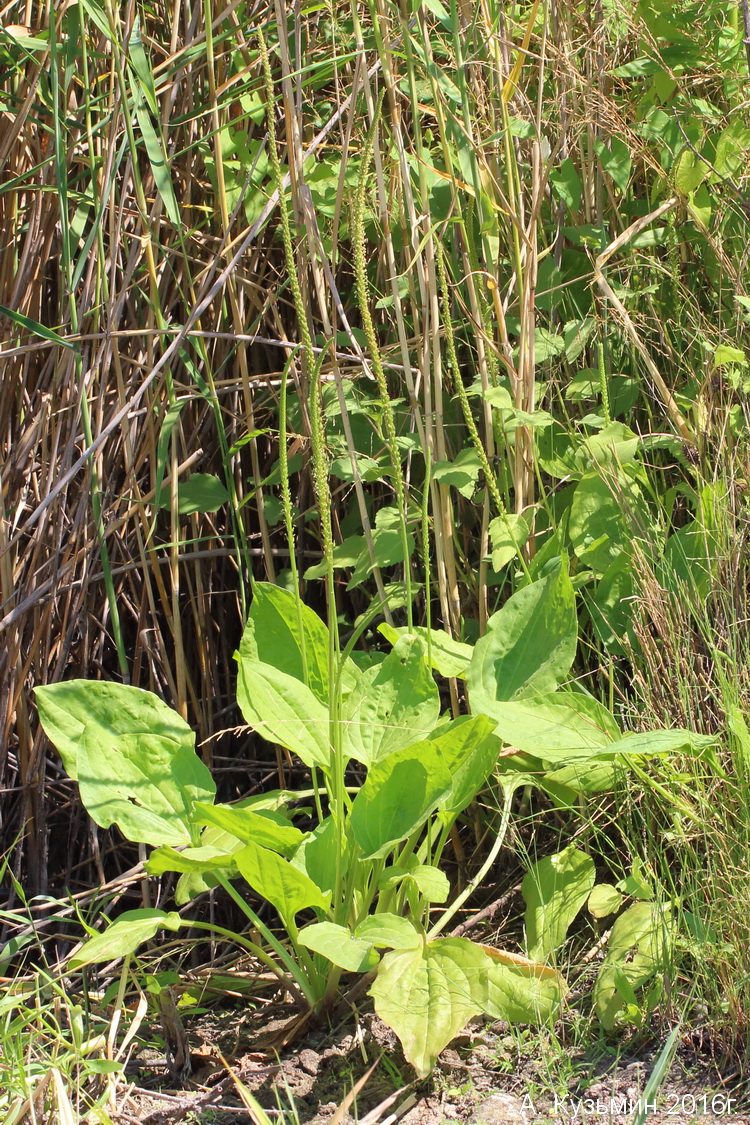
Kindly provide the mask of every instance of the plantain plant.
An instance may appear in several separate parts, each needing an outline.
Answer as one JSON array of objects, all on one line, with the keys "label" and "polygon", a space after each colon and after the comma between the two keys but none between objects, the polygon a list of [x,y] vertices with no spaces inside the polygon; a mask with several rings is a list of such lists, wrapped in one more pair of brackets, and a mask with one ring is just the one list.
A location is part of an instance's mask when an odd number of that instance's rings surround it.
[{"label": "plantain plant", "polygon": [[[550,958],[591,889],[594,864],[585,856],[564,854],[551,880],[539,868],[535,891],[528,890],[529,957],[441,933],[490,869],[505,838],[516,788],[539,784],[559,803],[573,808],[580,794],[608,787],[627,759],[673,750],[694,740],[686,731],[622,737],[612,716],[591,697],[562,688],[577,648],[574,594],[563,559],[551,573],[519,591],[490,619],[488,632],[473,649],[437,630],[381,628],[393,647],[380,661],[351,658],[356,635],[333,663],[329,631],[316,614],[281,586],[258,584],[238,654],[238,703],[250,727],[297,758],[305,768],[306,788],[266,794],[232,804],[217,802],[215,782],[195,751],[195,735],[182,718],[150,692],[119,684],[74,680],[36,689],[40,718],[95,823],[105,828],[115,824],[128,839],[154,847],[145,865],[150,874],[180,873],[176,896],[178,906],[210,887],[222,886],[248,917],[250,937],[159,909],[130,910],[84,944],[70,964],[77,967],[128,955],[162,929],[207,928],[233,939],[273,970],[299,1004],[323,1013],[337,1000],[344,974],[367,974],[377,1014],[399,1035],[406,1057],[421,1076],[429,1072],[439,1052],[474,1014],[526,1023],[552,1019],[567,991]],[[460,894],[453,895],[440,861],[457,819],[488,781],[502,792],[501,824],[482,868]],[[442,711],[434,672],[466,679],[475,714],[452,718]],[[283,934],[262,920],[237,885],[240,879],[277,911]],[[607,1010],[617,1011],[617,992]]]}]

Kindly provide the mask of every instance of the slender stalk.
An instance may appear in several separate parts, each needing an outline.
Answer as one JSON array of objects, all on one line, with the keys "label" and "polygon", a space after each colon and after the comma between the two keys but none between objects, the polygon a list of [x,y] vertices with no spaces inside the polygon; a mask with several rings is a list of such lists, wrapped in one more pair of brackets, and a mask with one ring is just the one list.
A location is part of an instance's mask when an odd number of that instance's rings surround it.
[{"label": "slender stalk", "polygon": [[515,790],[514,786],[508,786],[504,791],[504,799],[499,830],[491,848],[481,868],[428,932],[428,940],[432,940],[445,928],[465,902],[483,882],[495,862],[500,851],[504,844],[510,821],[512,802]]},{"label": "slender stalk", "polygon": [[409,629],[413,622],[413,604],[407,522],[408,518],[406,494],[393,410],[379,346],[370,310],[369,287],[367,276],[366,243],[364,224],[366,194],[369,177],[369,167],[385,92],[381,94],[363,149],[359,178],[353,213],[354,266],[359,308],[371,362],[379,390],[385,428],[386,445],[389,455],[400,520],[400,531],[403,554],[407,617]]},{"label": "slender stalk", "polygon": [[[225,875],[217,869],[215,876],[220,884],[277,955],[308,1002],[310,1007],[314,1007],[319,998],[314,987],[314,982],[310,980],[298,961],[293,958],[268,927],[258,916]],[[238,936],[229,931],[223,931],[213,923],[209,924],[205,923],[206,927],[228,935],[237,940]],[[271,967],[272,959],[265,953],[262,960]],[[253,944],[253,954],[259,947],[252,943],[246,944]],[[278,968],[273,968],[275,972],[279,973]]]}]

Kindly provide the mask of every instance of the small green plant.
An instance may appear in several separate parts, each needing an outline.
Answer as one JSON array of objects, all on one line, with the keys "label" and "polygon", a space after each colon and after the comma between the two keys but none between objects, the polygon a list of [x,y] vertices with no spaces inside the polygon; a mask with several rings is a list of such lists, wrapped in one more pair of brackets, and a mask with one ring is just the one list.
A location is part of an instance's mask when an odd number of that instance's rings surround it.
[{"label": "small green plant", "polygon": [[[149,873],[179,872],[178,904],[210,886],[222,885],[249,918],[253,940],[157,908],[129,911],[85,944],[71,963],[75,967],[127,955],[162,929],[207,928],[236,940],[273,970],[298,1002],[323,1012],[336,1000],[343,973],[370,974],[376,1012],[400,1037],[406,1057],[421,1075],[428,1073],[440,1051],[474,1014],[521,1022],[548,1021],[566,992],[560,973],[546,963],[593,887],[593,861],[571,848],[533,873],[536,891],[526,887],[529,958],[440,933],[488,871],[505,838],[516,788],[540,783],[561,804],[574,807],[581,792],[606,788],[627,757],[674,749],[692,741],[686,731],[622,737],[611,715],[590,697],[561,689],[575,654],[577,624],[572,586],[563,559],[552,573],[519,591],[490,619],[488,631],[472,650],[435,630],[386,631],[395,644],[383,661],[360,669],[350,657],[356,634],[336,661],[330,660],[332,638],[321,620],[288,591],[270,584],[258,584],[238,655],[238,701],[249,726],[299,757],[313,780],[306,790],[268,794],[232,805],[216,803],[214,779],[194,751],[194,734],[183,720],[150,692],[111,683],[68,681],[36,690],[40,717],[95,822],[155,848],[146,864]],[[498,766],[503,801],[500,827],[482,869],[434,920],[434,909],[450,900],[450,885],[439,865],[453,825]],[[443,716],[432,668],[456,674],[461,663],[477,715]],[[276,909],[285,933],[283,940],[264,923],[233,884],[239,877]],[[295,815],[313,826],[304,831],[294,823]]]}]

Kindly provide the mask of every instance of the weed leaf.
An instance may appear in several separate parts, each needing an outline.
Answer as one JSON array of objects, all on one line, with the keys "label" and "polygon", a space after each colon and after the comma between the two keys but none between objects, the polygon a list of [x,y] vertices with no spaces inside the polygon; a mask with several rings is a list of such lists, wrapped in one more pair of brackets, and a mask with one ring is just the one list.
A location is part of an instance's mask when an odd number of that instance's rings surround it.
[{"label": "weed leaf", "polygon": [[154,937],[161,928],[177,931],[183,924],[180,915],[175,912],[167,912],[157,909],[144,908],[125,912],[102,933],[90,939],[77,954],[72,957],[69,963],[71,968],[76,969],[86,965],[117,959],[134,952],[140,945]]},{"label": "weed leaf", "polygon": [[382,663],[362,673],[356,688],[345,702],[342,717],[344,724],[344,754],[368,766],[396,751],[425,738],[437,724],[440,708],[438,689],[424,659],[421,641],[411,635],[398,639],[395,647]]},{"label": "weed leaf", "polygon": [[249,843],[234,856],[239,872],[254,890],[274,906],[285,924],[293,923],[295,915],[300,911],[309,907],[317,907],[326,911],[330,902],[330,896],[323,893],[308,876],[275,853],[254,843]]},{"label": "weed leaf", "polygon": [[536,862],[525,876],[522,885],[522,891],[526,905],[526,943],[529,957],[542,962],[563,943],[570,925],[588,898],[595,882],[595,866],[590,856],[571,845],[558,853]]},{"label": "weed leaf", "polygon": [[383,760],[374,763],[370,768],[365,782],[353,802],[349,823],[354,838],[366,859],[381,858],[423,824],[450,790],[451,778],[438,750],[430,742],[421,742],[391,754]]},{"label": "weed leaf", "polygon": [[256,584],[251,609],[236,658],[240,661],[262,662],[306,684],[321,703],[327,705],[329,696],[329,638],[328,629],[318,615],[291,592],[279,586],[265,582]]},{"label": "weed leaf", "polygon": [[577,621],[574,592],[563,561],[557,571],[519,590],[489,620],[486,634],[477,642],[467,676],[467,681],[473,712],[492,713],[486,708],[496,701],[516,700],[552,691],[568,676],[575,655],[577,643]]},{"label": "weed leaf", "polygon": [[328,736],[329,717],[327,709],[302,682],[270,665],[242,658],[240,662],[237,689],[237,700],[245,720],[268,740],[280,744],[296,754],[306,765],[327,767],[330,759]]}]

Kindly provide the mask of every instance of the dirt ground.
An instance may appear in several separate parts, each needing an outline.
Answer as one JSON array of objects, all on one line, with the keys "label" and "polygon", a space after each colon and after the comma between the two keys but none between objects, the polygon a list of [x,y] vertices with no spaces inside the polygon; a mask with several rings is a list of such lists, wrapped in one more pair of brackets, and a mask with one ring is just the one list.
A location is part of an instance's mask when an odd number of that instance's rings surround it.
[{"label": "dirt ground", "polygon": [[[549,1125],[606,1125],[637,1125],[639,1109],[644,1112],[643,1094],[664,1041],[599,1042],[586,1050],[576,1045],[574,1033],[561,1024],[554,1033],[541,1034],[477,1019],[442,1053],[431,1078],[417,1083],[393,1033],[364,1005],[335,1026],[323,1028],[303,1024],[281,1006],[271,1003],[260,1009],[222,1007],[185,1020],[192,1075],[180,1085],[171,1080],[163,1048],[158,1043],[132,1056],[119,1102],[119,1119],[129,1125],[170,1125],[174,1122],[258,1125],[251,1109],[245,1108],[236,1080],[252,1093],[271,1121],[286,1125]],[[677,1125],[750,1125],[750,1093],[698,1032],[685,1030],[665,1082],[646,1116],[650,1122]],[[342,1103],[371,1068],[369,1077],[342,1110]]]}]

